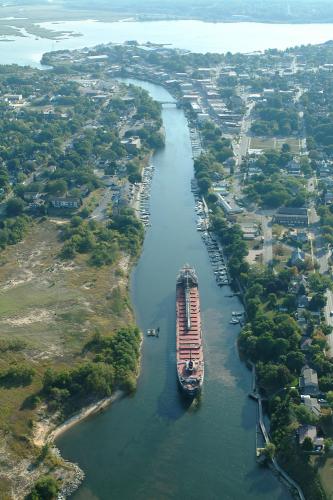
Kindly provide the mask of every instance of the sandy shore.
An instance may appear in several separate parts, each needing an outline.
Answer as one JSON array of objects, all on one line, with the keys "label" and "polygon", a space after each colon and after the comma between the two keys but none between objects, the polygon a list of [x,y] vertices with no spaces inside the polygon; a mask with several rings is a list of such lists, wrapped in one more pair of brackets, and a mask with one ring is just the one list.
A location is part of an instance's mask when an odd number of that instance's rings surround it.
[{"label": "sandy shore", "polygon": [[52,443],[62,434],[68,430],[75,425],[89,417],[102,411],[108,407],[112,403],[116,401],[121,399],[124,395],[124,391],[117,390],[111,397],[105,398],[96,403],[82,409],[80,412],[69,419],[52,431],[47,437],[47,442]]},{"label": "sandy shore", "polygon": [[[69,497],[74,491],[78,489],[84,479],[85,475],[78,464],[72,463],[62,458],[60,452],[54,443],[57,438],[74,426],[91,416],[95,415],[104,410],[111,404],[116,401],[121,399],[124,395],[124,391],[118,390],[111,396],[101,400],[84,408],[79,412],[61,424],[57,426],[55,422],[56,415],[50,418],[43,418],[35,424],[33,443],[40,448],[47,444],[51,446],[49,451],[61,461],[57,470],[54,471],[55,476],[62,480],[62,486],[58,496],[58,500],[63,500]],[[34,482],[39,477],[40,473],[29,479],[29,483]]]},{"label": "sandy shore", "polygon": [[117,390],[111,397],[105,398],[95,403],[84,408],[78,413],[73,416],[60,425],[54,428],[52,421],[46,419],[39,422],[36,425],[34,436],[34,444],[39,447],[43,446],[47,443],[51,444],[62,434],[75,425],[89,417],[102,411],[108,407],[112,403],[122,398],[124,395],[124,391]]}]

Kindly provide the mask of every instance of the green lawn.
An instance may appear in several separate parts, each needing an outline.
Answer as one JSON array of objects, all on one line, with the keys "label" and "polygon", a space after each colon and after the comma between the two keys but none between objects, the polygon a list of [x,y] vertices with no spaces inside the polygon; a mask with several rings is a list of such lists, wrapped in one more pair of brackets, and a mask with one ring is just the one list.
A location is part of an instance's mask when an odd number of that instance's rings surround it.
[{"label": "green lawn", "polygon": [[273,149],[280,150],[283,144],[286,143],[289,145],[293,154],[300,154],[300,148],[299,139],[293,137],[279,138],[252,137],[250,143],[250,149],[261,149],[265,151]]}]

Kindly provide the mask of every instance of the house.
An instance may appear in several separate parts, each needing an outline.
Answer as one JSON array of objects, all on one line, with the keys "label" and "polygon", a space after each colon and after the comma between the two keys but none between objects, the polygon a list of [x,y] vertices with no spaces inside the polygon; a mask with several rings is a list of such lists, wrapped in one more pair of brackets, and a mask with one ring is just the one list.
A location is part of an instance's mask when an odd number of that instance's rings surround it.
[{"label": "house", "polygon": [[50,204],[51,202],[52,207],[56,208],[67,209],[76,209],[80,207],[82,202],[80,198],[73,198],[57,197],[59,198],[54,198],[50,199]]},{"label": "house", "polygon": [[333,191],[327,191],[324,196],[324,200],[325,204],[329,204],[333,203]]},{"label": "house", "polygon": [[300,295],[297,299],[297,307],[300,309],[304,309],[308,307],[309,303],[309,297],[308,299],[307,295]]},{"label": "house", "polygon": [[37,210],[41,210],[45,205],[45,200],[40,198],[37,198],[29,203],[28,207],[33,211]]},{"label": "house", "polygon": [[296,240],[297,242],[302,244],[303,243],[307,243],[308,241],[308,233],[305,231],[297,231]]},{"label": "house", "polygon": [[293,176],[298,177],[302,175],[302,173],[300,163],[298,159],[292,159],[286,166],[286,167],[288,174]]},{"label": "house", "polygon": [[131,137],[130,137],[121,141],[121,143],[125,148],[128,153],[135,153],[139,150],[141,149],[141,139],[137,136],[133,136]]},{"label": "house", "polygon": [[30,191],[26,191],[25,193],[24,191],[23,197],[25,201],[34,201],[38,199],[42,196],[42,193],[38,192]]},{"label": "house", "polygon": [[319,438],[317,434],[317,430],[316,426],[310,425],[303,425],[298,429],[299,443],[299,444],[303,444],[303,443],[306,438],[310,438],[313,443],[314,448],[315,449],[313,450],[318,452],[323,451],[324,447],[324,439],[320,437]]},{"label": "house", "polygon": [[291,226],[293,227],[298,226],[309,226],[309,216],[308,209],[304,207],[302,208],[284,207],[280,207],[277,211],[274,217],[274,223],[282,225]]},{"label": "house", "polygon": [[304,366],[301,372],[301,376],[299,380],[299,386],[301,394],[304,395],[317,396],[319,393],[318,379],[317,372],[308,366]]},{"label": "house", "polygon": [[303,352],[309,350],[313,342],[313,339],[306,337],[301,343],[301,349]]},{"label": "house", "polygon": [[305,253],[298,248],[292,252],[290,259],[290,263],[292,266],[296,266],[301,264],[305,262]]},{"label": "house", "polygon": [[320,417],[321,413],[321,407],[319,403],[317,398],[313,398],[310,396],[305,395],[307,396],[301,396],[302,402],[306,408],[317,417]]}]

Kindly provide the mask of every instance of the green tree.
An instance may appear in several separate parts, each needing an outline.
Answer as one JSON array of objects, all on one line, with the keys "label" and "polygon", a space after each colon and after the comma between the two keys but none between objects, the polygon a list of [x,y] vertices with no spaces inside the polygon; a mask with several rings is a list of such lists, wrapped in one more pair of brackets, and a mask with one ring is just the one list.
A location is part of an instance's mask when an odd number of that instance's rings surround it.
[{"label": "green tree", "polygon": [[310,437],[305,437],[304,442],[303,440],[302,447],[303,451],[308,452],[314,451],[313,450],[313,443]]},{"label": "green tree", "polygon": [[326,296],[325,295],[321,293],[314,294],[310,301],[309,305],[309,309],[313,311],[317,311],[322,309],[326,306],[327,300]]},{"label": "green tree", "polygon": [[14,217],[18,216],[22,214],[25,206],[23,201],[19,198],[12,198],[7,202],[6,207],[6,212],[9,217]]},{"label": "green tree", "polygon": [[56,499],[59,491],[59,487],[58,483],[54,477],[50,476],[44,476],[38,479],[33,488],[30,494],[27,498],[29,500],[52,500]]},{"label": "green tree", "polygon": [[263,453],[266,457],[268,460],[272,460],[274,458],[276,451],[276,446],[273,444],[275,443],[269,442],[271,443],[267,443],[263,451]]}]

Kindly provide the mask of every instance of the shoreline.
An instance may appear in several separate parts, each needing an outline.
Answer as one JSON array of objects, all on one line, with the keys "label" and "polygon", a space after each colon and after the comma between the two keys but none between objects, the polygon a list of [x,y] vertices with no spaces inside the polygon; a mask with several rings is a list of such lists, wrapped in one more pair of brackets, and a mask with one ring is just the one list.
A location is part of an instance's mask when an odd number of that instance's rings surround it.
[{"label": "shoreline", "polygon": [[60,470],[60,477],[64,477],[65,470],[65,478],[58,494],[58,500],[64,500],[74,493],[81,485],[85,477],[85,473],[78,464],[67,460],[62,456],[61,452],[55,443],[56,439],[76,425],[82,422],[88,418],[96,415],[107,409],[111,404],[122,399],[125,395],[124,391],[118,390],[111,396],[100,400],[83,408],[77,413],[60,424],[56,426],[52,420],[46,418],[40,421],[36,425],[35,434],[33,440],[34,445],[42,450],[44,446],[50,446],[50,453],[59,460],[61,461]]},{"label": "shoreline", "polygon": [[106,409],[113,403],[122,399],[125,395],[124,391],[116,390],[116,392],[111,396],[103,399],[95,403],[83,408],[77,413],[58,426],[45,436],[45,440],[44,444],[53,444],[57,438],[74,426],[90,417],[99,413]]}]

